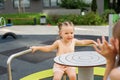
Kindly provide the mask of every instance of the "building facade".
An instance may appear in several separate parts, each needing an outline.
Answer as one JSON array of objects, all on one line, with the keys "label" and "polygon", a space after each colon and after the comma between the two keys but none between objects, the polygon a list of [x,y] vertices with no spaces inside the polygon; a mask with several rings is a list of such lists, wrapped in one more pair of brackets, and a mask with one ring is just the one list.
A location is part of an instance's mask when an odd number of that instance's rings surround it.
[{"label": "building facade", "polygon": [[54,9],[55,7],[55,9],[59,7],[58,6],[56,2],[57,1],[58,3],[59,0],[20,0],[22,5],[19,5],[20,1],[19,3],[19,0],[0,0],[0,13],[15,13],[19,12],[19,7],[21,6],[23,10],[23,11],[28,12],[42,12],[42,10],[47,9],[52,9],[50,8]]},{"label": "building facade", "polygon": [[[46,12],[46,11],[50,13],[51,12],[49,11],[54,12],[55,9],[56,11],[56,12],[60,13],[59,9],[62,9],[58,6],[57,2],[58,3],[61,1],[59,0],[0,0],[0,13],[18,13],[19,11],[28,12]],[[97,9],[98,13],[102,14],[105,9],[109,9],[114,7],[109,6],[112,4],[116,3],[116,4],[120,3],[120,0],[97,0],[98,10]],[[93,0],[86,0],[86,2],[90,2]],[[21,5],[19,4],[20,2],[21,4]]]}]

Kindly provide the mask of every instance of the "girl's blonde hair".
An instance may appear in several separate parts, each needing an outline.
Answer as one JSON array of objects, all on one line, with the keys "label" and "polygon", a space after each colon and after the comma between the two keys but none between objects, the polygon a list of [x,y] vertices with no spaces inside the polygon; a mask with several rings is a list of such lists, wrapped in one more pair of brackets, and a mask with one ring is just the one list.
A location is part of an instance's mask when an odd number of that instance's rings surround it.
[{"label": "girl's blonde hair", "polygon": [[62,23],[58,23],[58,27],[59,31],[61,30],[63,26],[69,26],[74,27],[73,23],[70,21],[66,21]]}]

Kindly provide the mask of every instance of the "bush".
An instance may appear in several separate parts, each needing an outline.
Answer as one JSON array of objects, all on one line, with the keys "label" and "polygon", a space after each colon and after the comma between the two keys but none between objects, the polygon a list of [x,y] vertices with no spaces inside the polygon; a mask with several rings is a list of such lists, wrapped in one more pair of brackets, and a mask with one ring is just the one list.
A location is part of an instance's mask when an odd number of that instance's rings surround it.
[{"label": "bush", "polygon": [[100,16],[96,13],[92,12],[90,12],[88,13],[82,17],[81,22],[82,25],[98,25],[102,24],[102,20]]},{"label": "bush", "polygon": [[100,25],[104,23],[102,23],[102,19],[97,13],[91,12],[83,16],[81,15],[62,15],[58,17],[59,16],[52,16],[48,18],[48,22],[53,25],[55,25],[60,22],[68,21],[72,21],[75,25]]},{"label": "bush", "polygon": [[50,15],[52,16],[48,16],[47,19],[47,23],[50,24],[55,25],[60,21],[58,21],[60,16],[56,15]]},{"label": "bush", "polygon": [[109,14],[115,14],[116,12],[112,9],[106,9],[102,15],[101,17],[102,17],[104,22],[107,23],[109,22]]},{"label": "bush", "polygon": [[[56,25],[57,25],[57,23],[65,21],[71,21],[76,25],[99,25],[103,24],[102,19],[97,13],[91,12],[89,13],[88,13],[85,15],[84,16],[80,15],[53,15],[49,16],[45,15],[47,20],[47,24]],[[45,14],[37,13],[23,13],[21,14],[0,14],[0,16],[1,16],[7,19],[12,18],[31,18],[36,19],[36,24],[39,24],[40,26],[40,16]],[[35,20],[25,20],[27,21],[23,20],[12,20],[13,25],[32,25],[35,23],[33,21]]]}]

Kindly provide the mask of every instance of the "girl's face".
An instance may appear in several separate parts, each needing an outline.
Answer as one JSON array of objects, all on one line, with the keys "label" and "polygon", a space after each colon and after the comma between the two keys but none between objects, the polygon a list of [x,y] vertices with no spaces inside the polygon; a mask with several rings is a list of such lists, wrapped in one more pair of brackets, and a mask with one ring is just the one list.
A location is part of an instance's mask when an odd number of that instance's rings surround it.
[{"label": "girl's face", "polygon": [[72,40],[74,37],[74,28],[70,26],[63,26],[60,31],[59,33],[63,40],[67,42]]}]

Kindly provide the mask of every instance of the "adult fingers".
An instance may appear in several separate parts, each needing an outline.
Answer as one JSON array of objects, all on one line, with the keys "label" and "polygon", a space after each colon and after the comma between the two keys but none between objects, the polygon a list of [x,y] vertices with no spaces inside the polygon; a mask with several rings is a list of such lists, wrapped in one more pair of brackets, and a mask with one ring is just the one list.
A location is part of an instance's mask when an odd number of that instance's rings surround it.
[{"label": "adult fingers", "polygon": [[101,52],[99,48],[97,47],[99,46],[93,45],[94,49],[99,53],[101,54]]},{"label": "adult fingers", "polygon": [[102,36],[102,43],[104,43],[106,41],[105,36]]},{"label": "adult fingers", "polygon": [[101,43],[100,39],[97,39],[97,40],[98,45],[102,44]]}]

